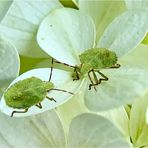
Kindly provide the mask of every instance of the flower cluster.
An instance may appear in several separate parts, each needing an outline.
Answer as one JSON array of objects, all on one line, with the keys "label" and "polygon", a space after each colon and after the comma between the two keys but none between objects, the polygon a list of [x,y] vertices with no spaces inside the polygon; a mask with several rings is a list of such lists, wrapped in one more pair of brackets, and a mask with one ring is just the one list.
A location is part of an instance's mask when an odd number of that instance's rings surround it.
[{"label": "flower cluster", "polygon": [[[147,130],[146,120],[145,116],[147,107],[146,94],[148,86],[148,82],[146,79],[148,75],[146,50],[147,46],[139,43],[147,43],[145,36],[148,30],[148,16],[147,9],[148,3],[144,1],[134,2],[133,4],[129,1],[88,1],[80,0],[72,3],[78,9],[68,8],[64,7],[58,0],[38,0],[37,2],[28,0],[20,1],[15,0],[11,2],[7,1],[0,2],[0,30],[0,57],[1,61],[0,66],[0,98],[1,96],[0,111],[12,117],[26,117],[24,118],[9,118],[4,115],[0,115],[2,119],[2,125],[0,125],[0,131],[6,128],[6,132],[1,135],[2,146],[6,146],[10,142],[10,146],[28,146],[41,147],[45,146],[56,147],[130,147],[132,144],[139,147],[148,146],[146,132],[138,129]],[[23,59],[27,59],[30,67],[32,61],[37,61],[28,71],[19,75],[19,70],[27,71],[23,69]],[[10,136],[5,140],[2,139],[11,131],[16,136],[15,130],[21,131],[21,135],[18,141]],[[142,120],[137,114],[138,110],[142,111]],[[118,111],[124,119],[120,122]],[[144,108],[140,107],[145,104]],[[55,109],[51,111],[48,110]]]}]

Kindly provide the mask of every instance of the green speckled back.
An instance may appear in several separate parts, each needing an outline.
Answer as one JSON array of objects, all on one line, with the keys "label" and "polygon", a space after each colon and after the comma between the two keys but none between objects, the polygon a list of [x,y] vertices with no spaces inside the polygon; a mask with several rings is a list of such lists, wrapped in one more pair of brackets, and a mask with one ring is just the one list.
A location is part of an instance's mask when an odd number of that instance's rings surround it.
[{"label": "green speckled back", "polygon": [[101,69],[110,67],[116,64],[117,60],[117,57],[115,53],[107,49],[103,48],[95,48],[93,49],[89,49],[87,50],[79,56],[80,58],[81,63],[85,66],[85,64],[88,68],[88,64],[92,69],[96,69],[100,70]]},{"label": "green speckled back", "polygon": [[13,108],[21,109],[25,109],[37,104],[38,103],[40,102],[46,97],[47,91],[48,90],[53,88],[53,83],[49,82],[45,82],[40,79],[35,77],[30,77],[32,78],[29,78],[19,81],[13,85],[4,93],[4,97],[7,105]]}]

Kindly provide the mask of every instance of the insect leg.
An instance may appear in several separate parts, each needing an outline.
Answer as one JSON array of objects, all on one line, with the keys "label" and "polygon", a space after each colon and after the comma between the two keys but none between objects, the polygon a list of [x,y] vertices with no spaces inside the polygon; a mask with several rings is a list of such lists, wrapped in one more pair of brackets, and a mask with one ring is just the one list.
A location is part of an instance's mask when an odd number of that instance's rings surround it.
[{"label": "insect leg", "polygon": [[59,89],[49,89],[52,90],[60,91],[64,92],[74,95],[72,92],[69,92],[65,90]]},{"label": "insect leg", "polygon": [[36,106],[41,109],[42,107],[41,103],[39,103],[34,106]]},{"label": "insect leg", "polygon": [[76,77],[78,77],[72,80],[79,80],[80,79],[79,76],[78,71],[76,66],[74,66],[64,63],[57,61],[54,60],[55,63],[62,64],[69,67],[74,68],[74,72],[76,73]]},{"label": "insect leg", "polygon": [[102,73],[98,70],[95,72],[97,72],[104,78],[100,78],[98,81],[97,86],[99,83],[100,85],[102,81],[108,81],[109,80],[108,77],[107,77]]},{"label": "insect leg", "polygon": [[53,98],[51,98],[47,96],[46,97],[48,100],[56,102],[57,101]]},{"label": "insect leg", "polygon": [[76,77],[78,78],[74,78],[73,81],[75,80],[79,80],[80,79],[77,68],[75,65],[74,70],[75,74],[76,72]]},{"label": "insect leg", "polygon": [[23,111],[13,111],[11,114],[11,116],[12,118],[15,113],[26,113],[28,110],[28,108]]},{"label": "insect leg", "polygon": [[114,65],[108,68],[118,68],[122,65],[118,64],[115,64],[117,65]]},{"label": "insect leg", "polygon": [[51,66],[51,70],[50,72],[49,83],[51,80],[53,68],[54,59],[52,57]]},{"label": "insect leg", "polygon": [[54,61],[55,63],[62,64],[69,67],[74,68],[76,67],[65,63],[63,63],[58,61]]},{"label": "insect leg", "polygon": [[91,88],[93,85],[96,92],[96,88],[94,83],[92,79],[90,74],[92,71],[91,69],[88,73],[88,76],[91,82],[91,84],[89,84],[89,90],[91,90]]}]

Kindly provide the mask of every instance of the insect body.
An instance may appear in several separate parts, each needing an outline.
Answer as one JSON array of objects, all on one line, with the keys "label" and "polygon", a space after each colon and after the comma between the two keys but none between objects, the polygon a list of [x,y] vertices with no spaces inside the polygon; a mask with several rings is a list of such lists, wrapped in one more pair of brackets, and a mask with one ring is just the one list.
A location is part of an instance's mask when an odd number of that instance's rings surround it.
[{"label": "insect body", "polygon": [[[104,74],[100,72],[101,69],[112,68],[119,68],[120,66],[121,65],[117,64],[117,57],[115,53],[115,52],[109,50],[104,48],[92,48],[94,49],[89,49],[84,52],[80,55],[79,56],[81,64],[79,65],[74,66],[74,71],[72,75],[73,79],[74,80],[78,80],[86,74],[88,74],[89,80],[90,78],[91,84],[89,85],[89,89],[91,89],[91,86],[95,86],[101,83],[102,80],[107,81],[108,79]],[[102,78],[98,80],[98,79],[95,72],[99,73],[102,77]],[[91,72],[94,78],[94,82],[92,79],[91,74]]]},{"label": "insect body", "polygon": [[32,77],[21,80],[17,82],[8,88],[8,89],[4,94],[4,98],[7,105],[8,106],[17,109],[24,109],[24,111],[13,111],[11,115],[11,117],[12,117],[14,113],[23,113],[27,112],[29,108],[35,105],[36,106],[41,109],[42,107],[41,103],[45,98],[51,101],[55,101],[55,102],[57,101],[52,98],[48,97],[47,95],[49,91],[54,90],[66,92],[72,94],[74,94],[73,93],[65,91],[66,90],[56,89],[54,88],[54,84],[51,82],[50,81],[52,72],[52,68],[51,67],[51,72],[50,76],[49,81],[43,81],[40,79],[36,77]]},{"label": "insect body", "polygon": [[54,86],[52,82],[45,82],[41,80],[38,78],[34,77],[30,77],[30,78],[25,79],[18,82],[13,85],[4,93],[4,97],[7,105],[13,108],[21,109],[25,109],[29,108],[34,105],[34,104],[39,105],[41,101],[43,101],[44,98],[46,98],[47,94],[48,91],[54,88]]}]

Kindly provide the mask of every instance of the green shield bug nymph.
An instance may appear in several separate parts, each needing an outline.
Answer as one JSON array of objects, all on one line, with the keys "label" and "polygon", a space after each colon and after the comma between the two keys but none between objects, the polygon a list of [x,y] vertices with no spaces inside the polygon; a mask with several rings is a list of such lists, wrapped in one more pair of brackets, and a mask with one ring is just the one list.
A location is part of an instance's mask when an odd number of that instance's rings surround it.
[{"label": "green shield bug nymph", "polygon": [[[54,99],[54,97],[49,97],[48,94],[50,92],[53,90],[64,92],[70,95],[73,95],[73,93],[62,89],[55,88],[54,82],[53,84],[51,81],[52,71],[53,69],[51,65],[51,70],[49,79],[48,81],[44,81],[41,79],[35,76],[28,77],[22,80],[18,81],[10,86],[6,91],[3,96],[4,96],[4,100],[7,106],[11,107],[9,108],[18,109],[11,112],[11,116],[12,118],[15,113],[25,113],[33,106],[35,106],[39,108],[40,109],[42,108],[42,104],[41,104],[46,98],[54,103],[57,103],[57,100]],[[53,61],[52,59],[52,63],[53,65]]]},{"label": "green shield bug nymph", "polygon": [[[103,48],[94,48],[86,50],[81,54],[79,56],[81,64],[80,65],[72,66],[65,63],[63,63],[63,64],[74,68],[74,72],[72,74],[73,80],[78,80],[86,74],[87,74],[90,80],[91,84],[89,86],[89,91],[93,85],[95,89],[96,90],[95,86],[101,83],[101,81],[106,81],[109,79],[104,74],[100,72],[101,69],[112,68],[119,68],[120,66],[121,65],[117,64],[117,58],[116,53],[107,49]],[[98,79],[96,73],[96,72],[102,76],[102,78]],[[62,63],[57,61],[56,61],[58,63]],[[92,72],[92,76],[91,74]],[[93,80],[92,78],[93,76]]]}]

